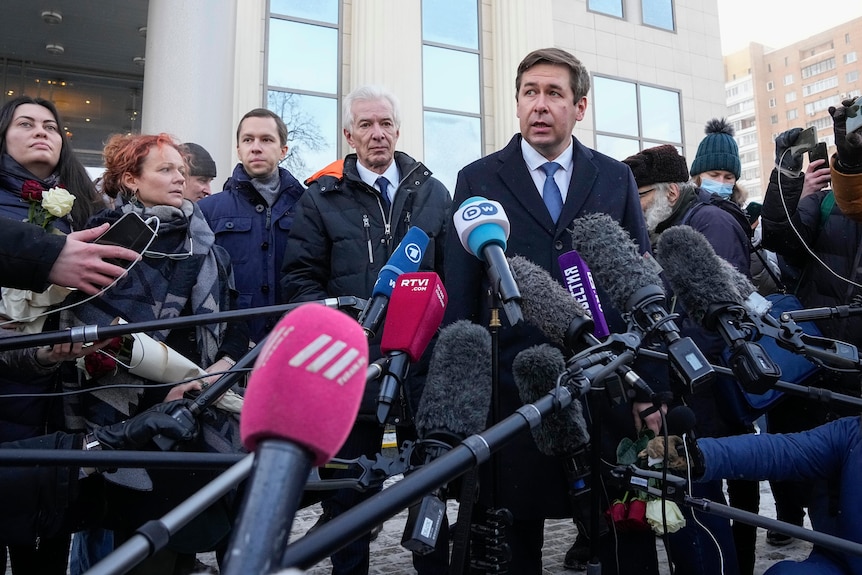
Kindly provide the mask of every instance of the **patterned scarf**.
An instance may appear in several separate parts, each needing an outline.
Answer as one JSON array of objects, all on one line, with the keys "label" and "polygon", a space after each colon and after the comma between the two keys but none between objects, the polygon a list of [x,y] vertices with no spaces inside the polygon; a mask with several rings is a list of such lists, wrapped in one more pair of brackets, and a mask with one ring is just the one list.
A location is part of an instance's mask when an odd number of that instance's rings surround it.
[{"label": "patterned scarf", "polygon": [[[145,208],[137,204],[126,204],[118,210],[102,212],[91,219],[91,225],[114,221],[127,212],[137,213],[145,219],[155,215],[160,221],[158,235],[147,251],[165,254],[189,253],[189,245],[193,246],[193,255],[184,259],[145,257],[115,286],[99,297],[61,313],[61,327],[92,324],[107,325],[118,316],[131,323],[177,317],[189,306],[193,315],[212,313],[227,309],[228,291],[232,285],[225,254],[214,242],[214,235],[196,205],[184,199],[182,207],[160,206]],[[113,384],[132,383],[143,386],[149,383],[119,367],[116,373],[85,382],[67,382],[67,387],[100,387],[98,391],[78,397],[81,401],[70,401],[66,408],[67,424],[74,430],[84,429],[83,417],[88,425],[103,425],[116,422],[137,413],[144,389],[111,388]],[[212,364],[224,336],[225,323],[203,325],[196,328],[196,340],[202,368]],[[170,330],[161,330],[148,334],[158,341],[165,341]],[[80,294],[73,294],[67,304],[74,298],[83,299]]]}]

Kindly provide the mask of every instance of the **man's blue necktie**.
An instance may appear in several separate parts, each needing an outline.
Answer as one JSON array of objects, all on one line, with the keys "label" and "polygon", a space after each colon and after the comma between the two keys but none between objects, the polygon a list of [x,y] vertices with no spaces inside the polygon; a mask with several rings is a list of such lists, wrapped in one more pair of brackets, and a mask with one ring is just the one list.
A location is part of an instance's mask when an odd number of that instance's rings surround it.
[{"label": "man's blue necktie", "polygon": [[381,176],[375,181],[380,190],[385,209],[388,211],[391,205],[388,193],[389,182],[387,178]]},{"label": "man's blue necktie", "polygon": [[554,178],[554,174],[561,166],[555,162],[548,162],[539,167],[545,172],[546,176],[542,193],[544,202],[551,216],[552,220],[556,223],[559,218],[563,204],[561,192]]}]

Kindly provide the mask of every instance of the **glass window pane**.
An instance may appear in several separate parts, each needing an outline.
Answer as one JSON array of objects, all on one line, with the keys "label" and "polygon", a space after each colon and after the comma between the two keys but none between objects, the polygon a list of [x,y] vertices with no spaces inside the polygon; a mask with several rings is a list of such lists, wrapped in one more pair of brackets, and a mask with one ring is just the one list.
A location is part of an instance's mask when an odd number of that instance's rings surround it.
[{"label": "glass window pane", "polygon": [[270,5],[270,12],[310,20],[315,20],[334,24],[338,24],[338,0],[271,0]]},{"label": "glass window pane", "polygon": [[281,165],[287,169],[301,182],[314,173],[338,158],[337,140],[338,136],[338,99],[309,96],[273,90],[268,92],[267,107],[281,116],[288,128],[288,155]]},{"label": "glass window pane", "polygon": [[620,161],[640,151],[638,141],[634,140],[603,135],[596,135],[596,149],[600,152]]},{"label": "glass window pane", "polygon": [[478,9],[476,0],[422,0],[422,9],[423,41],[447,44],[472,49],[478,49]]},{"label": "glass window pane", "polygon": [[672,0],[643,0],[642,5],[643,23],[649,25],[669,30],[674,30],[673,13]]},{"label": "glass window pane", "polygon": [[425,163],[435,177],[445,185],[453,195],[458,171],[466,165],[481,157],[481,124],[479,118],[475,118],[432,112],[424,112],[424,139]]},{"label": "glass window pane", "polygon": [[601,77],[594,77],[593,98],[596,122],[596,130],[603,132],[611,132],[625,135],[638,136],[636,88],[635,84]]},{"label": "glass window pane", "polygon": [[272,18],[270,22],[268,57],[268,85],[298,90],[322,92],[335,94],[337,90],[337,80],[338,62],[337,58],[338,29],[281,20]]},{"label": "glass window pane", "polygon": [[478,114],[480,110],[479,60],[478,55],[459,51],[428,46],[423,46],[423,84],[424,106]]},{"label": "glass window pane", "polygon": [[640,86],[643,137],[674,142],[681,142],[681,121],[679,96],[677,92],[663,89]]},{"label": "glass window pane", "polygon": [[622,4],[621,0],[588,0],[588,10],[602,13],[622,18],[623,13]]}]

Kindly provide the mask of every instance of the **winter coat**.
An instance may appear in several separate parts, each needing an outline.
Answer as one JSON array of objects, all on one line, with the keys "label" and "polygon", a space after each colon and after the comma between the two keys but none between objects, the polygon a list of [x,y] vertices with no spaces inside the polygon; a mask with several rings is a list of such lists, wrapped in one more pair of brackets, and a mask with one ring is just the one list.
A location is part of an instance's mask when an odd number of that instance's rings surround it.
[{"label": "winter coat", "polygon": [[[401,175],[391,207],[386,211],[380,192],[363,182],[357,169],[357,156],[351,153],[343,161],[343,173],[339,174],[337,169],[308,182],[309,188],[299,201],[284,260],[282,286],[284,300],[290,302],[309,301],[340,296],[354,296],[365,299],[369,298],[380,271],[411,226],[419,227],[428,234],[430,240],[420,265],[420,271],[434,271],[443,276],[443,246],[451,216],[451,197],[444,185],[433,177],[429,169],[406,154],[396,151],[394,157]],[[368,386],[360,413],[366,413],[377,396],[374,386]],[[376,338],[371,342],[370,361],[379,358],[380,329]]]},{"label": "winter coat", "polygon": [[835,194],[836,202],[843,213],[851,219],[855,221],[862,221],[862,174],[858,173],[845,173],[841,171],[837,161],[833,160],[831,163],[831,178],[832,184]]},{"label": "winter coat", "polygon": [[[230,255],[238,293],[237,308],[242,309],[287,303],[280,296],[280,268],[286,250],[288,233],[293,222],[296,204],[305,189],[286,169],[280,168],[281,192],[274,205],[270,207],[255,189],[241,163],[235,167],[232,177],[228,179],[222,192],[203,199],[197,203],[216,236],[216,243],[226,249]],[[251,342],[258,342],[273,328],[280,315],[248,319],[249,335]]]},{"label": "winter coat", "polygon": [[[649,250],[649,241],[632,173],[626,165],[588,148],[573,138],[573,174],[567,196],[557,223],[553,221],[531,176],[521,150],[521,135],[516,135],[504,148],[463,168],[458,176],[454,200],[455,207],[470,197],[479,196],[499,202],[505,210],[511,229],[506,248],[506,256],[521,255],[545,269],[560,283],[564,284],[557,258],[573,248],[569,229],[575,218],[593,213],[606,213],[622,225],[640,246],[642,253]],[[487,466],[482,466],[482,504],[507,507],[518,520],[571,516],[562,459],[541,454],[530,434],[521,434],[495,455],[498,480],[493,479]],[[446,246],[446,287],[450,297],[445,322],[467,319],[488,327],[490,315],[486,294],[488,283],[484,263],[466,251],[455,234],[449,234]],[[505,319],[499,333],[498,421],[510,415],[522,405],[511,369],[514,358],[522,350],[548,341],[537,328],[524,323],[512,328]],[[605,304],[604,311],[612,331],[620,327],[613,325],[613,310]],[[629,427],[633,429],[630,406],[622,405]]]},{"label": "winter coat", "polygon": [[[766,434],[737,436],[717,439],[705,438],[697,440],[705,465],[705,474],[698,481],[726,478],[790,481],[811,480],[840,480],[838,507],[840,511],[832,527],[825,531],[832,535],[862,544],[862,492],[858,489],[859,471],[862,466],[862,433],[859,416],[842,418],[804,432],[789,434]],[[862,575],[862,557],[815,547],[810,556],[800,565],[793,562],[779,562],[766,571],[767,575],[778,575],[793,567],[792,573],[835,573]],[[812,502],[812,506],[827,505],[822,502]]]},{"label": "winter coat", "polygon": [[[830,307],[849,304],[862,290],[835,277],[810,255],[800,242],[793,229],[794,226],[815,255],[839,275],[858,283],[862,282],[860,269],[862,254],[862,223],[856,222],[844,215],[836,204],[832,207],[824,223],[820,205],[827,196],[829,190],[822,190],[800,199],[804,178],[792,178],[782,175],[779,189],[778,170],[773,170],[764,200],[761,215],[763,230],[763,246],[782,256],[790,263],[803,269],[795,292],[805,307]],[[815,322],[825,336],[862,346],[862,316],[821,320]],[[781,198],[782,190],[791,217],[789,222]]]}]

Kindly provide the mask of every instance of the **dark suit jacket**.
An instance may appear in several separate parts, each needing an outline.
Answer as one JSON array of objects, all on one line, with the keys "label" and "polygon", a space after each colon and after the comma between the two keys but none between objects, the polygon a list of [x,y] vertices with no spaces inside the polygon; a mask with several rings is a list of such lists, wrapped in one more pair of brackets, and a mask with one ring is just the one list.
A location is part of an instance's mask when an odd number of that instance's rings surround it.
[{"label": "dark suit jacket", "polygon": [[[530,175],[520,149],[521,136],[516,134],[505,148],[464,167],[458,175],[452,212],[468,197],[479,196],[500,202],[505,209],[511,228],[506,251],[507,256],[522,255],[547,270],[562,284],[562,276],[557,261],[558,256],[573,249],[569,229],[574,218],[592,213],[605,212],[619,222],[646,252],[650,245],[632,173],[626,165],[586,147],[573,138],[573,176],[559,221],[554,224]],[[514,442],[498,453],[499,469],[497,481],[482,477],[483,503],[508,507],[518,519],[571,516],[566,496],[565,477],[560,459],[542,455],[536,447],[530,434],[521,434]],[[488,285],[483,264],[461,246],[456,234],[448,234],[445,256],[446,287],[449,297],[446,322],[465,318],[487,327],[490,313],[484,294]],[[511,329],[504,319],[499,338],[499,408],[497,420],[508,416],[521,405],[511,372],[512,361],[520,350],[547,341],[537,329],[524,324]],[[609,305],[603,305],[610,321]]]}]

